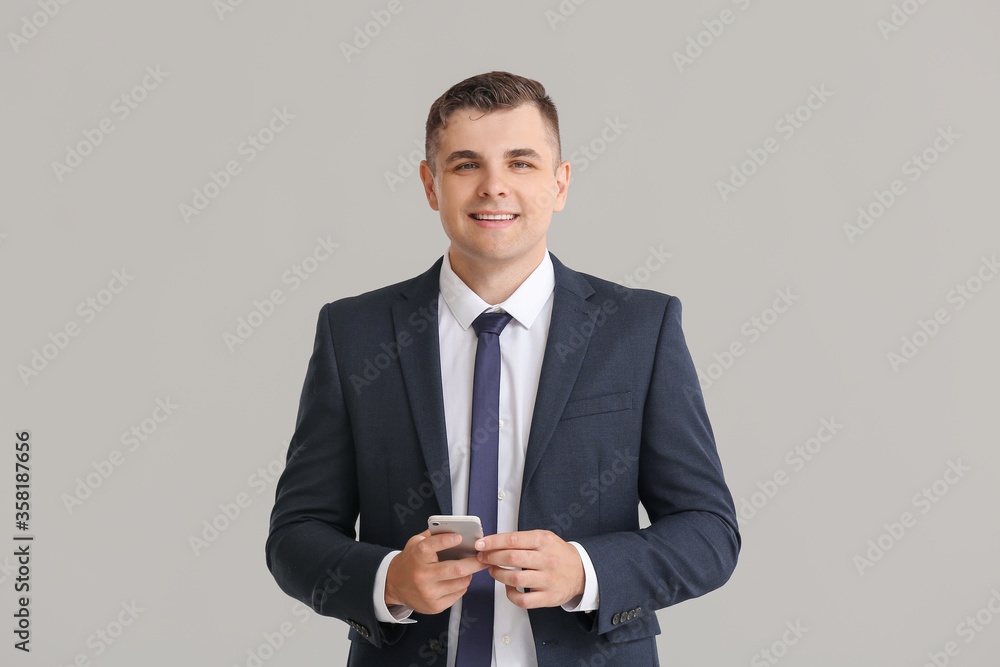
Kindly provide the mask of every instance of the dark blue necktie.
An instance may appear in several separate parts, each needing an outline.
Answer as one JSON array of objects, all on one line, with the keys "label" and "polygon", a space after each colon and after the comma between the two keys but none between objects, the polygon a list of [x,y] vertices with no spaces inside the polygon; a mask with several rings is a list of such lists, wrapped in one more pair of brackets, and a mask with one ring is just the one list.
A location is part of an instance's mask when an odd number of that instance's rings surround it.
[{"label": "dark blue necktie", "polygon": [[[473,384],[472,404],[470,470],[467,513],[481,518],[484,535],[496,534],[497,528],[500,370],[500,333],[511,320],[511,315],[500,312],[484,312],[472,324],[478,337]],[[456,667],[490,667],[492,659],[494,604],[494,580],[485,569],[474,574],[470,585],[463,598],[462,619],[457,651]]]}]

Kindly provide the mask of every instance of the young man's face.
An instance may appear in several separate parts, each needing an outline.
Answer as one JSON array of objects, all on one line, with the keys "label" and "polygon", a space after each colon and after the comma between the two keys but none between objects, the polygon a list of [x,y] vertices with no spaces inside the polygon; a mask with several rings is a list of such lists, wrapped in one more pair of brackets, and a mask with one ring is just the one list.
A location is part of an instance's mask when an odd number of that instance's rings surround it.
[{"label": "young man's face", "polygon": [[[546,233],[553,213],[562,209],[566,198],[570,170],[568,161],[556,166],[547,128],[539,111],[534,105],[526,104],[513,109],[485,113],[470,109],[461,109],[452,113],[442,131],[436,157],[436,176],[432,174],[426,161],[422,161],[420,172],[431,209],[439,211],[445,232],[451,241],[452,264],[489,262],[500,264],[521,260],[541,261],[546,243]],[[477,219],[484,215],[494,216],[513,213],[513,219]]]}]

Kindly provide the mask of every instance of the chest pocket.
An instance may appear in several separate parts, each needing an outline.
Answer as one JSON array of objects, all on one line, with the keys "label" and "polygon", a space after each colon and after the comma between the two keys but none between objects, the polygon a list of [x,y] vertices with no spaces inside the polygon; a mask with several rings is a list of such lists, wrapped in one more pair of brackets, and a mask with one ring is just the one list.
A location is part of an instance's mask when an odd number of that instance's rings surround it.
[{"label": "chest pocket", "polygon": [[567,402],[560,419],[562,421],[587,416],[632,409],[631,391],[624,391],[586,398],[578,399]]}]

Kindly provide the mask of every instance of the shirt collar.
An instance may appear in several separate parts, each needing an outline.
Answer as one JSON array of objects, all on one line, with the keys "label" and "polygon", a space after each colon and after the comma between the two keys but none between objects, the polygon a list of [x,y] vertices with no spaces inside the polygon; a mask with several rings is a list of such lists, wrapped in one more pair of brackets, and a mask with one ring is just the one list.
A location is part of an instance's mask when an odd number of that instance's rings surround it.
[{"label": "shirt collar", "polygon": [[528,330],[554,290],[554,268],[547,248],[542,260],[535,269],[505,301],[494,306],[486,302],[462,281],[454,271],[450,263],[449,252],[445,251],[439,279],[439,287],[450,310],[463,329],[468,329],[479,315],[487,310],[504,310]]}]

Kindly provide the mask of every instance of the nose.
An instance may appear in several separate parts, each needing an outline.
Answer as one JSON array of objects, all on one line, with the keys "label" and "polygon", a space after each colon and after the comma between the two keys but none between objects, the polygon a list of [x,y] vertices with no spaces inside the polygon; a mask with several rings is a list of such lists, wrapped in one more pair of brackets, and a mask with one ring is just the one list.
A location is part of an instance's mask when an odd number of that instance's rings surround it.
[{"label": "nose", "polygon": [[478,188],[480,196],[485,198],[496,197],[503,197],[507,196],[509,188],[504,177],[503,170],[493,167],[483,166],[480,171],[481,177],[481,181]]}]

